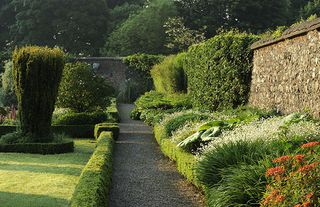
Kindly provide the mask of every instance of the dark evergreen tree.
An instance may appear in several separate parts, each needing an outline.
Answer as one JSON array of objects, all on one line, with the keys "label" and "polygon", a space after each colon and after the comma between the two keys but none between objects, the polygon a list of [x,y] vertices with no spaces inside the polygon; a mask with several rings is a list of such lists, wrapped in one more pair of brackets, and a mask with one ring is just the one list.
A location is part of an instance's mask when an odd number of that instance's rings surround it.
[{"label": "dark evergreen tree", "polygon": [[64,53],[59,49],[52,49],[45,47],[25,47],[20,49],[15,49],[13,56],[13,73],[15,89],[18,101],[18,107],[22,136],[27,138],[26,142],[48,142],[52,140],[51,131],[50,133],[52,115],[58,93],[58,89],[61,78],[64,65]]}]

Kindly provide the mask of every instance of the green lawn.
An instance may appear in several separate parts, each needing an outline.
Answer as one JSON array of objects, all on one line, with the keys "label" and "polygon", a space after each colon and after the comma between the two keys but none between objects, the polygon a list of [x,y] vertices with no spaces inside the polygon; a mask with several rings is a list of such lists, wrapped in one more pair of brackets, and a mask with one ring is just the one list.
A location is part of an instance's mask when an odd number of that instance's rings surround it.
[{"label": "green lawn", "polygon": [[54,155],[36,155],[28,154],[6,153],[0,153],[0,207],[11,207],[15,206],[24,207],[59,207],[68,206],[68,204],[83,168],[86,164],[94,150],[95,144],[93,140],[84,139],[80,140],[75,140],[75,152],[66,154]]}]

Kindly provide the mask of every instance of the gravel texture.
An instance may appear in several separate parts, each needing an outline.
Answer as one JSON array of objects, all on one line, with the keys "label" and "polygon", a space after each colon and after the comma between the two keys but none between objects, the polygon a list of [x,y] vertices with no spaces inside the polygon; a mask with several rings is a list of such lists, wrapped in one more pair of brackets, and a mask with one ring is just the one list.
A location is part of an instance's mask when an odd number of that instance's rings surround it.
[{"label": "gravel texture", "polygon": [[184,207],[203,206],[203,197],[201,193],[179,175],[173,162],[164,157],[159,148],[152,134],[152,128],[147,126],[142,121],[134,121],[129,118],[129,114],[134,105],[122,104],[119,107],[121,119],[120,130],[120,135],[118,140],[115,145],[112,183],[109,206],[112,207]]}]

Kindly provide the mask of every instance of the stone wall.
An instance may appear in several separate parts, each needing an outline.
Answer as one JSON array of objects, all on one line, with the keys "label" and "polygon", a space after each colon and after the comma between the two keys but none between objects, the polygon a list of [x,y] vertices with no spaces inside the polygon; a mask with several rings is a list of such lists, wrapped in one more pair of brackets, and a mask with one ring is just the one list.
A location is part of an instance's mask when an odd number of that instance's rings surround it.
[{"label": "stone wall", "polygon": [[251,91],[249,103],[254,106],[271,109],[274,108],[286,113],[308,110],[312,114],[317,117],[320,117],[320,33],[314,23],[312,29],[302,30],[294,35],[287,34],[286,38],[279,39],[275,41],[259,43],[254,44],[252,48],[254,49],[253,71]]},{"label": "stone wall", "polygon": [[76,60],[78,61],[85,62],[91,64],[93,68],[97,73],[105,78],[109,81],[110,81],[113,87],[119,92],[125,89],[126,81],[126,74],[127,66],[122,62],[122,58],[102,57],[88,57],[84,58],[80,58]]}]

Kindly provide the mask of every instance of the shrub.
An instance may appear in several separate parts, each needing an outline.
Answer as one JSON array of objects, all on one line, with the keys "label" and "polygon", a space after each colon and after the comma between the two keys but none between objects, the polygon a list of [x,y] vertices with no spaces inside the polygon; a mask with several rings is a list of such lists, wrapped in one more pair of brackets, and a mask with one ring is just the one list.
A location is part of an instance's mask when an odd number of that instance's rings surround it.
[{"label": "shrub", "polygon": [[0,99],[1,103],[5,106],[8,106],[17,105],[17,98],[14,89],[13,76],[12,72],[13,68],[13,64],[12,61],[8,61],[5,63],[4,70],[4,71],[1,77],[2,79],[2,86]]},{"label": "shrub", "polygon": [[153,89],[153,85],[152,80],[150,73],[151,68],[156,64],[160,63],[164,58],[163,56],[159,55],[137,54],[125,57],[123,61],[128,67],[126,72],[127,82],[127,86],[126,90],[122,96],[123,101],[128,102],[133,102],[144,93]]},{"label": "shrub", "polygon": [[265,170],[265,166],[255,165],[241,165],[234,167],[230,167],[223,170],[222,176],[222,180],[219,184],[212,188],[206,189],[207,200],[208,206],[222,207],[231,206],[240,206],[247,207],[258,206],[257,200],[258,202],[262,196],[265,189],[266,180],[263,174]]},{"label": "shrub", "polygon": [[154,66],[151,71],[151,74],[156,91],[162,93],[167,94],[165,93],[172,94],[182,92],[186,92],[187,89],[186,84],[186,77],[183,68],[183,61],[186,53],[182,53],[176,56],[172,55],[167,57],[160,63]]},{"label": "shrub", "polygon": [[186,61],[184,65],[187,74],[188,82],[188,91],[192,99],[194,106],[212,110],[236,107],[236,106],[244,104],[247,102],[251,82],[252,62],[252,52],[250,49],[251,44],[259,38],[253,34],[240,33],[233,31],[224,33],[220,33],[204,43],[190,47],[186,57]]},{"label": "shrub", "polygon": [[14,51],[13,58],[13,70],[14,82],[18,103],[18,110],[22,134],[28,136],[30,142],[43,142],[50,141],[51,138],[50,133],[51,121],[58,92],[58,89],[64,64],[64,53],[59,49],[50,49],[46,47],[23,47]]},{"label": "shrub", "polygon": [[117,124],[107,123],[99,123],[101,124],[96,124],[95,127],[94,132],[94,136],[97,140],[99,138],[100,134],[104,131],[111,131],[113,135],[113,137],[116,141],[117,140],[119,136],[120,130],[119,126]]},{"label": "shrub", "polygon": [[99,111],[95,111],[97,112],[84,112],[80,113],[70,112],[59,117],[53,122],[53,124],[58,125],[92,125],[108,121],[108,114],[105,112]]},{"label": "shrub", "polygon": [[93,111],[100,107],[104,108],[108,105],[110,101],[110,97],[114,95],[114,89],[107,83],[105,79],[95,74],[90,65],[84,63],[77,62],[73,63],[67,63],[63,71],[63,77],[60,86],[59,91],[59,95],[57,101],[57,106],[64,108],[69,108],[77,112],[82,112]]},{"label": "shrub", "polygon": [[92,156],[83,170],[81,174],[80,179],[76,187],[71,200],[71,207],[93,207],[108,206],[108,196],[111,185],[112,167],[113,141],[111,132],[103,132],[100,136],[98,140],[97,146]]},{"label": "shrub", "polygon": [[299,207],[308,206],[313,207],[320,205],[320,188],[319,184],[320,176],[320,141],[305,143],[301,146],[302,150],[298,150],[295,154],[282,156],[273,160],[276,166],[267,170],[266,175],[268,178],[268,183],[267,190],[261,203],[261,206],[266,207],[272,206],[273,207],[281,207],[292,206]]},{"label": "shrub", "polygon": [[198,180],[204,185],[210,187],[214,187],[217,183],[221,181],[223,172],[222,170],[229,167],[233,167],[239,164],[255,164],[265,156],[269,152],[269,148],[261,141],[249,142],[251,141],[240,141],[236,142],[231,142],[220,146],[216,146],[213,150],[210,150],[203,155],[199,161],[196,167],[196,175]]},{"label": "shrub", "polygon": [[202,120],[208,119],[209,117],[208,115],[196,113],[191,112],[189,113],[184,113],[174,117],[172,119],[168,120],[164,123],[165,131],[165,132],[167,136],[171,136],[173,132],[185,125],[185,124],[189,122],[193,122],[197,121],[199,122]]},{"label": "shrub", "polygon": [[1,137],[0,142],[0,152],[11,152],[20,153],[43,154],[58,154],[62,153],[73,152],[74,148],[74,144],[72,140],[65,139],[65,135],[54,135],[53,139],[50,143],[26,143],[26,139],[28,141],[29,136],[25,136],[19,132],[14,132],[5,135]]}]

